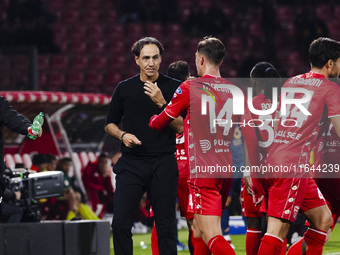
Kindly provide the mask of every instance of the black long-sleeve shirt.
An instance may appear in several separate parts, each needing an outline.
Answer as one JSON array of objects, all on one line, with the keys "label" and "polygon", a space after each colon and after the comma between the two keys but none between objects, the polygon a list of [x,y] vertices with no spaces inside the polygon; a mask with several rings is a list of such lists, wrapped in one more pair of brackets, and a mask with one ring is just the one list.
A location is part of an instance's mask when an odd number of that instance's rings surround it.
[{"label": "black long-sleeve shirt", "polygon": [[[17,112],[4,97],[0,96],[0,122],[1,128],[4,124],[5,125],[11,130],[23,135],[27,135],[27,130],[28,128],[31,124],[30,120],[28,119],[23,115]],[[0,130],[0,162],[0,178],[1,180],[3,174],[4,168],[4,146],[2,128]]]},{"label": "black long-sleeve shirt", "polygon": [[[175,132],[172,128],[168,127],[162,130],[158,131],[152,129],[148,126],[150,118],[155,114],[159,114],[162,110],[151,100],[149,96],[144,93],[144,83],[140,79],[140,75],[139,74],[119,83],[114,91],[108,111],[105,125],[112,123],[119,125],[123,119],[123,130],[136,136],[142,143],[142,145],[138,145],[131,149],[127,147],[122,142],[121,151],[126,154],[140,156],[152,156],[175,152]],[[175,91],[181,82],[160,73],[158,79],[155,81],[162,92],[164,99],[168,102],[170,101]]]}]

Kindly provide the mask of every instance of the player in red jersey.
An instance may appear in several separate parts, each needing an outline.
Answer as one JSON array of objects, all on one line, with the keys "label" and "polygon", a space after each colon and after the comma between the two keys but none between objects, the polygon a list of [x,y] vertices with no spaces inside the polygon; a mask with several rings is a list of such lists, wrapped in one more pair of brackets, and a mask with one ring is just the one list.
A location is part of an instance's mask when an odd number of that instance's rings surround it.
[{"label": "player in red jersey", "polygon": [[[273,65],[267,62],[259,62],[252,68],[250,75],[252,86],[255,91],[256,96],[252,100],[254,108],[258,110],[267,110],[271,108],[273,96],[272,89],[276,87],[277,93],[275,96],[276,101],[277,101],[281,86],[280,75]],[[247,189],[251,194],[251,178],[245,174],[243,181],[242,179],[241,196],[242,213],[247,219],[246,250],[246,255],[257,255],[261,240],[261,223],[262,219],[265,215],[253,202],[252,197],[248,194]],[[264,165],[269,149],[273,142],[274,138],[274,129],[271,124],[273,119],[275,119],[276,110],[272,114],[266,115],[260,115],[252,114],[252,119],[257,120],[261,120],[262,125],[259,124],[256,131],[259,142],[261,164]],[[285,248],[283,245],[283,251],[285,255]]]},{"label": "player in red jersey", "polygon": [[[191,175],[189,183],[190,197],[189,201],[190,211],[194,212],[194,218],[195,254],[207,254],[211,252],[215,255],[224,254],[236,254],[232,248],[222,235],[220,221],[222,213],[222,207],[225,203],[231,186],[232,179],[224,178],[225,174],[211,176],[202,174],[196,165],[205,166],[210,166],[215,162],[223,162],[222,166],[232,166],[232,159],[229,147],[235,126],[230,126],[230,120],[234,123],[240,122],[241,116],[233,115],[232,108],[228,108],[233,99],[232,90],[240,90],[228,81],[220,77],[219,69],[225,54],[225,47],[219,39],[211,37],[205,37],[198,45],[196,55],[196,64],[197,72],[200,78],[182,83],[176,91],[172,100],[161,114],[151,118],[149,126],[156,129],[161,129],[165,127],[177,116],[182,115],[184,119],[184,128],[186,149],[189,151]],[[212,125],[208,118],[212,115],[201,115],[201,101],[204,97],[209,103],[209,110],[218,112],[229,121],[224,125],[224,130]],[[258,146],[254,129],[245,126],[243,133],[249,151],[253,152],[250,161],[258,164]],[[241,90],[241,100],[245,98]],[[224,89],[225,84],[229,89]],[[195,168],[191,167],[195,162]],[[195,109],[194,105],[200,106]],[[215,108],[210,107],[215,104]]]},{"label": "player in red jersey", "polygon": [[[331,214],[322,195],[312,178],[308,178],[309,174],[305,173],[309,166],[310,152],[314,148],[320,128],[320,124],[328,117],[332,122],[339,137],[340,135],[340,105],[336,102],[340,96],[340,88],[334,83],[329,81],[328,78],[337,78],[340,73],[340,43],[327,38],[319,38],[311,43],[309,53],[311,68],[310,72],[289,79],[283,86],[281,96],[281,115],[276,135],[267,159],[267,167],[289,170],[287,174],[282,172],[272,176],[271,183],[264,202],[261,206],[265,207],[268,217],[268,225],[266,234],[262,239],[258,254],[280,254],[282,243],[288,232],[290,224],[294,221],[299,211],[307,218],[311,225],[305,233],[304,238],[308,246],[306,254],[321,254],[328,230],[331,225]],[[259,178],[253,184],[254,196],[264,195],[264,189],[259,185]],[[328,112],[324,111],[327,107]]]},{"label": "player in red jersey", "polygon": [[[332,224],[327,236],[326,241],[327,242],[334,227],[340,215],[340,181],[339,177],[340,153],[340,139],[337,135],[332,123],[329,119],[323,126],[324,130],[313,151],[314,152],[311,156],[311,163],[314,163],[314,169],[327,169],[328,171],[332,171],[333,174],[329,176],[330,178],[315,178],[316,183],[323,195],[332,214]],[[287,255],[304,254],[306,251],[307,245],[303,237],[302,239],[292,245],[288,251]],[[338,172],[335,176],[334,172]]]}]

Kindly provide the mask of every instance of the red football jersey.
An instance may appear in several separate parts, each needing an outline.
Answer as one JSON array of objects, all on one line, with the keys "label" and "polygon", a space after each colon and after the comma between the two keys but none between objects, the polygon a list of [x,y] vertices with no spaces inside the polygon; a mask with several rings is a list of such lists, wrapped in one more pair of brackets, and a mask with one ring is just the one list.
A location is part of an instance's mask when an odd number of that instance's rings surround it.
[{"label": "red football jersey", "polygon": [[[267,157],[267,155],[272,144],[274,140],[274,136],[273,119],[275,119],[276,111],[275,111],[270,115],[257,115],[253,113],[252,114],[252,118],[255,120],[260,120],[263,122],[259,122],[257,129],[256,127],[256,132],[258,137],[260,150],[260,156],[261,164],[264,164]],[[253,98],[253,105],[255,109],[260,110],[267,110],[271,108],[272,107],[272,103],[270,99],[266,98],[264,94],[260,94]]]},{"label": "red football jersey", "polygon": [[[322,125],[329,117],[340,116],[340,104],[337,102],[340,97],[340,88],[334,83],[325,78],[325,76],[314,72],[310,72],[288,79],[283,87],[283,93],[285,93],[287,99],[300,99],[309,94],[312,99],[302,104],[311,114],[306,116],[295,104],[287,104],[286,109],[287,114],[280,117],[278,129],[267,159],[267,164],[274,165],[293,166],[297,167],[303,164],[309,164],[310,152],[314,147]],[[284,88],[290,89],[286,93]],[[304,89],[304,94],[300,91]],[[292,90],[300,90],[296,92]],[[282,92],[281,99],[282,101]]]},{"label": "red football jersey", "polygon": [[189,169],[187,159],[188,156],[187,155],[185,147],[185,141],[184,134],[176,134],[176,158],[178,167],[179,175],[179,176],[188,177],[189,173]]},{"label": "red football jersey", "polygon": [[[241,123],[241,120],[250,120],[250,114],[246,106],[244,115],[237,115],[233,114],[233,100],[236,100],[232,93],[236,91],[243,101],[242,103],[246,102],[243,92],[228,81],[220,77],[215,77],[210,75],[206,75],[200,78],[182,83],[176,91],[172,100],[165,109],[166,114],[172,118],[177,118],[181,113],[184,119],[184,128],[186,149],[189,155],[189,162],[191,178],[215,178],[220,177],[224,178],[234,176],[231,169],[232,163],[232,156],[230,150],[230,145],[236,124]],[[251,129],[253,133],[242,131],[247,144],[255,141],[257,146],[257,141],[254,129]],[[255,156],[249,160],[252,162],[256,161]],[[251,154],[258,155],[258,151]],[[245,131],[249,128],[246,124]],[[247,149],[253,151],[257,149]]]}]

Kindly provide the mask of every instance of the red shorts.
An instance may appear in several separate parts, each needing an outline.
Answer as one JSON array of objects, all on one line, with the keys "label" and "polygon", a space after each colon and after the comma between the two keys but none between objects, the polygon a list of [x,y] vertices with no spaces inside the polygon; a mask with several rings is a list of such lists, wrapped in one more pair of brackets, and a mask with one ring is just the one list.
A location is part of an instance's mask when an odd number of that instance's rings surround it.
[{"label": "red shorts", "polygon": [[196,179],[189,179],[189,204],[188,211],[194,213],[194,214],[222,216],[222,212],[225,206],[229,193],[232,183],[233,179],[229,178],[227,179],[200,178]]},{"label": "red shorts", "polygon": [[315,179],[315,181],[327,202],[327,204],[329,207],[332,213],[333,222],[332,225],[332,229],[333,229],[340,215],[340,179],[335,178],[329,179],[319,178],[321,179]]},{"label": "red shorts", "polygon": [[178,181],[178,186],[177,195],[179,204],[179,208],[181,213],[181,216],[187,218],[185,219],[189,220],[193,219],[193,213],[191,213],[187,211],[189,202],[189,192],[188,177],[184,176],[179,176]]},{"label": "red shorts", "polygon": [[242,215],[245,217],[262,217],[266,215],[264,213],[260,211],[260,206],[256,207],[254,203],[253,202],[252,196],[248,195],[246,188],[245,189],[244,179],[242,179],[241,194],[241,199]]},{"label": "red shorts", "polygon": [[310,209],[318,207],[327,204],[316,184],[313,178],[279,178],[275,179],[270,179],[270,186],[266,195],[264,203],[262,203],[260,211],[266,211],[268,216],[270,216],[287,220],[294,222],[297,214],[300,210],[304,212]]}]

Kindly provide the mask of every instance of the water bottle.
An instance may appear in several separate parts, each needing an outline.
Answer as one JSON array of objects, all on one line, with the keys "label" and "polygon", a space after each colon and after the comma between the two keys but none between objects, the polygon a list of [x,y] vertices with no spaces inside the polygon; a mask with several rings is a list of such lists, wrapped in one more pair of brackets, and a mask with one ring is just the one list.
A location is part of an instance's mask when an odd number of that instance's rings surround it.
[{"label": "water bottle", "polygon": [[44,120],[44,113],[42,112],[40,112],[39,115],[38,115],[34,118],[33,123],[31,127],[31,130],[32,134],[28,133],[27,136],[32,139],[34,140],[37,138],[34,136],[38,135],[39,132],[41,127],[42,127]]}]

